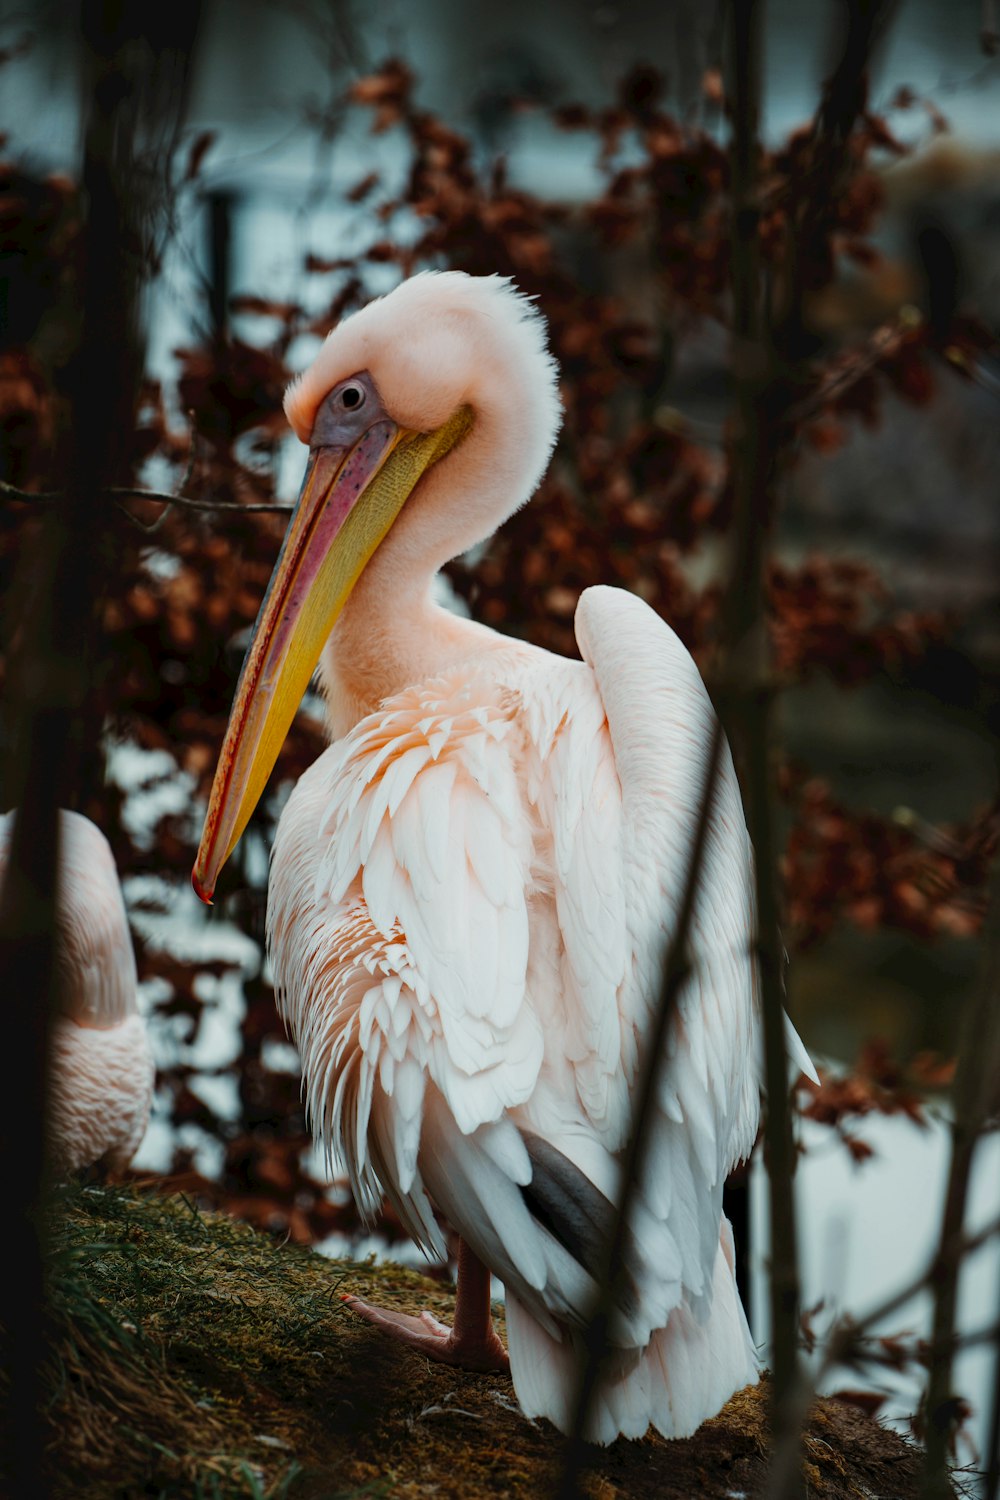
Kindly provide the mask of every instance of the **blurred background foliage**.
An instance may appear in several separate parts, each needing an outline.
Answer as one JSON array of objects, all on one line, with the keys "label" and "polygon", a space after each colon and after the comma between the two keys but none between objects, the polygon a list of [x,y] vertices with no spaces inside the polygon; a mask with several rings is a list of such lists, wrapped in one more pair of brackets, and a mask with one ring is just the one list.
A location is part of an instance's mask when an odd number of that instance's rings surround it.
[{"label": "blurred background foliage", "polygon": [[[80,747],[67,798],[109,835],[125,887],[158,1058],[156,1169],[256,1223],[306,1242],[356,1228],[353,1209],[308,1151],[295,1061],[276,1016],[262,944],[268,846],[289,786],[325,745],[321,703],[309,694],[211,915],[200,910],[187,882],[242,654],[275,558],[302,457],[281,412],[282,391],[339,317],[424,266],[509,275],[544,311],[561,374],[564,432],[541,491],[487,547],[448,566],[449,601],[497,628],[575,656],[572,616],[580,590],[599,581],[635,590],[675,627],[711,681],[731,506],[730,189],[718,14],[711,5],[508,5],[474,13],[443,0],[407,5],[216,3],[202,6],[195,46],[180,60],[189,100],[183,128],[145,132],[138,162],[150,207],[128,252],[143,283],[142,384],[120,433],[104,511],[99,644],[87,669],[92,740]],[[836,177],[817,186],[815,110],[845,7],[771,6],[760,244],[773,310],[793,276],[805,290],[793,325],[780,328],[788,463],[770,573],[769,607],[776,671],[789,1006],[810,1048],[835,1066],[811,1113],[832,1123],[868,1108],[920,1110],[923,1093],[946,1082],[963,998],[976,967],[986,872],[1000,833],[996,749],[1000,695],[998,577],[1000,140],[970,128],[1000,85],[977,6],[943,8],[910,0],[881,43],[868,95],[838,147]],[[71,9],[37,4],[0,20],[6,134],[0,171],[0,379],[2,682],[17,667],[20,605],[11,588],[15,564],[63,476],[57,462],[85,268],[75,136],[80,111]],[[122,69],[142,69],[144,8],[124,6],[115,45]],[[940,48],[936,87],[925,86],[933,49]],[[0,725],[9,750],[18,728],[5,713]]]}]

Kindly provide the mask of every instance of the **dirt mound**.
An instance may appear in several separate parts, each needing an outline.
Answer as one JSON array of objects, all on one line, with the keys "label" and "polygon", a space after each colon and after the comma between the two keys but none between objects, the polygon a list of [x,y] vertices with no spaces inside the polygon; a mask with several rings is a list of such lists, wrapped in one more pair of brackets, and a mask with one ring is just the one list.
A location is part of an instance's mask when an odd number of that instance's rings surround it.
[{"label": "dirt mound", "polygon": [[[66,1191],[51,1214],[53,1350],[50,1378],[50,1491],[54,1500],[86,1493],[91,1500],[145,1496],[211,1495],[217,1499],[320,1500],[338,1496],[445,1497],[449,1500],[532,1500],[557,1493],[564,1442],[549,1424],[523,1418],[507,1377],[467,1374],[436,1365],[388,1342],[342,1307],[339,1294],[348,1291],[411,1311],[427,1306],[446,1319],[453,1309],[449,1287],[398,1267],[337,1261],[270,1239],[223,1215],[203,1212],[187,1198],[89,1186]],[[584,1488],[597,1500],[751,1500],[761,1494],[768,1454],[767,1380],[739,1393],[689,1440],[667,1442],[656,1435],[593,1450]],[[803,1448],[811,1500],[907,1500],[918,1495],[920,1452],[915,1446],[840,1400],[820,1399],[811,1412]]]}]

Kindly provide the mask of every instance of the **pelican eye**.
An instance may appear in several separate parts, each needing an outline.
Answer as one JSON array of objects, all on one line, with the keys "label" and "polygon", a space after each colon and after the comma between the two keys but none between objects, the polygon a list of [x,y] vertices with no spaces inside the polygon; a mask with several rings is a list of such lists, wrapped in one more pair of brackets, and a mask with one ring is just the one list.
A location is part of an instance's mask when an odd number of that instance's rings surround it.
[{"label": "pelican eye", "polygon": [[331,387],[317,408],[309,440],[311,448],[353,446],[365,429],[371,426],[384,415],[379,398],[367,372],[359,371]]}]

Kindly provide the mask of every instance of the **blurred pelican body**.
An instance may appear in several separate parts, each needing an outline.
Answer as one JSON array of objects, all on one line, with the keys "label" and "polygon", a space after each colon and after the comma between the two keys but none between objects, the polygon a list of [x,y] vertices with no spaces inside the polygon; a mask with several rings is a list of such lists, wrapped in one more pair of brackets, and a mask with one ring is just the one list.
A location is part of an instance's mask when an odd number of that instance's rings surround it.
[{"label": "blurred pelican body", "polygon": [[[281,817],[272,854],[267,923],[278,1005],[299,1048],[310,1123],[329,1151],[345,1161],[360,1208],[373,1215],[387,1194],[413,1238],[435,1257],[447,1253],[439,1215],[460,1235],[455,1328],[350,1301],[373,1325],[430,1357],[485,1370],[507,1363],[489,1319],[489,1271],[504,1281],[511,1376],[523,1411],[570,1430],[586,1325],[613,1227],[644,1049],[660,994],[662,958],[681,900],[713,730],[713,709],[692,658],[670,628],[635,595],[602,586],[584,591],[575,618],[582,661],[567,660],[440,609],[432,600],[432,577],[447,560],[483,540],[534,491],[560,425],[555,370],[537,311],[504,278],[424,273],[343,322],[286,397],[286,414],[311,451],[305,483],[247,656],[211,798],[193,883],[206,899],[260,792],[318,657],[335,742],[300,779]],[[725,1177],[752,1149],[759,1117],[759,1043],[753,966],[752,856],[729,750],[724,751],[690,938],[691,962],[657,1095],[649,1167],[638,1186],[609,1340],[611,1345],[586,1434],[601,1443],[647,1431],[686,1436],[759,1373],[735,1281],[731,1234],[721,1209]],[[812,1066],[790,1030],[796,1063]]]},{"label": "blurred pelican body", "polygon": [[[49,1141],[53,1169],[60,1177],[96,1165],[120,1171],[127,1166],[145,1134],[151,1106],[155,1069],[145,1021],[138,1008],[136,963],[122,892],[111,850],[103,834],[87,817],[64,809],[59,814],[59,862],[57,882],[59,921],[56,955],[61,1007],[50,1030]],[[14,813],[0,817],[0,881],[8,858]]]}]

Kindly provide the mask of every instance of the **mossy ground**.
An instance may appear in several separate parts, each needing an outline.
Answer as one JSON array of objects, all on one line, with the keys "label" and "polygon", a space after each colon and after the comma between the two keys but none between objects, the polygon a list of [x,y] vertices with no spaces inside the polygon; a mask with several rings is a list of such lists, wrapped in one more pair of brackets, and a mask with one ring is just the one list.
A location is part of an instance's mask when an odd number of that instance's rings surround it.
[{"label": "mossy ground", "polygon": [[[400,1267],[334,1261],[270,1239],[227,1217],[202,1212],[186,1198],[124,1188],[76,1185],[61,1192],[51,1215],[53,1352],[49,1374],[50,1490],[54,1500],[182,1497],[326,1500],[358,1496],[518,1499],[555,1494],[563,1444],[549,1424],[524,1420],[506,1377],[466,1374],[430,1363],[386,1341],[341,1307],[344,1290],[414,1311],[426,1306],[448,1319],[453,1304],[447,1287]],[[710,1500],[759,1494],[767,1457],[766,1383],[739,1393],[690,1440],[669,1443],[656,1436],[595,1451],[585,1485],[595,1500]],[[810,1500],[916,1496],[919,1451],[853,1408],[822,1399],[813,1409],[804,1442]]]}]

